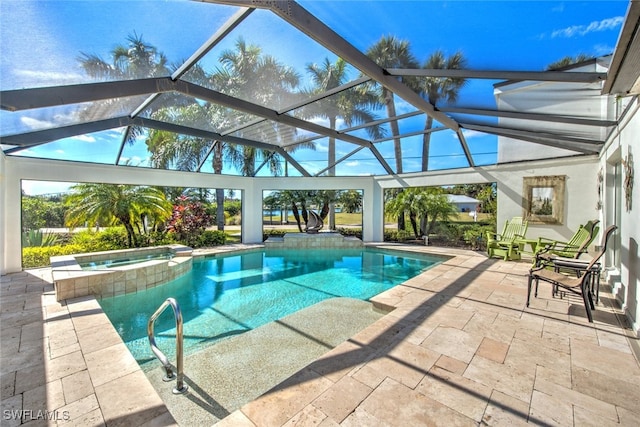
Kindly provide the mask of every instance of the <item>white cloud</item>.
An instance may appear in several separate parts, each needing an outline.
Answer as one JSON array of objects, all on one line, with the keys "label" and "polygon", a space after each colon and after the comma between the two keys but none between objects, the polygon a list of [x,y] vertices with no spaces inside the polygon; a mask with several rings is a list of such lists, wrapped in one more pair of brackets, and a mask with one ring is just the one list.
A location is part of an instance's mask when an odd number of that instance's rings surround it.
[{"label": "white cloud", "polygon": [[91,143],[96,142],[96,140],[93,136],[87,135],[80,135],[73,138],[81,141]]},{"label": "white cloud", "polygon": [[315,151],[320,152],[328,152],[328,142],[322,141],[320,142],[316,142],[315,149]]},{"label": "white cloud", "polygon": [[32,70],[18,69],[12,71],[19,77],[24,78],[30,81],[36,81],[40,83],[45,82],[51,82],[57,84],[64,83],[62,82],[77,83],[87,79],[80,74],[72,73],[64,73],[48,71]]},{"label": "white cloud", "polygon": [[599,56],[611,54],[614,50],[614,47],[613,47],[609,45],[602,44],[598,44],[593,47],[594,53],[595,51],[596,56]]},{"label": "white cloud", "polygon": [[550,36],[551,38],[562,37],[570,38],[577,36],[584,36],[590,33],[595,32],[617,29],[624,22],[624,18],[621,16],[616,16],[618,17],[609,18],[598,21],[594,21],[587,25],[575,25],[565,28],[553,31]]},{"label": "white cloud", "polygon": [[[463,134],[466,139],[471,139],[473,138],[485,136],[487,134],[478,131],[466,129],[462,129]],[[457,140],[458,139],[456,134],[452,134],[452,137]]]},{"label": "white cloud", "polygon": [[24,180],[22,182],[22,188],[25,194],[32,195],[48,194],[61,193],[65,193],[69,191],[69,187],[74,184],[70,183],[62,182],[34,181]]},{"label": "white cloud", "polygon": [[53,125],[50,121],[40,120],[29,117],[24,116],[20,118],[20,122],[22,123],[26,126],[31,129],[41,129],[45,128],[50,127]]},{"label": "white cloud", "polygon": [[54,153],[63,154],[66,152],[64,150],[60,149],[54,151],[56,152]]},{"label": "white cloud", "polygon": [[350,167],[356,167],[360,166],[360,162],[356,160],[352,161],[349,161],[345,163],[345,166]]}]

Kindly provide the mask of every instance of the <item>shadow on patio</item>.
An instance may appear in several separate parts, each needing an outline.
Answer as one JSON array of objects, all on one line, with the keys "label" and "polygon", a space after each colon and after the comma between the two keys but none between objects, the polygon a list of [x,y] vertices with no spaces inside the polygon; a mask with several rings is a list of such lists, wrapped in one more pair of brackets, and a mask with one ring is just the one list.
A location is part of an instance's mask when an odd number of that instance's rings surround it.
[{"label": "shadow on patio", "polygon": [[[539,297],[525,310],[527,262],[490,260],[480,253],[420,247],[413,249],[439,254],[455,253],[455,257],[372,299],[376,306],[393,310],[255,400],[228,415],[218,425],[246,426],[315,425],[518,425],[528,423],[543,425],[635,425],[639,414],[636,403],[640,400],[640,368],[629,345],[634,339],[627,336],[628,330],[620,326],[611,295],[604,291],[592,325],[588,323],[580,299],[552,299],[550,288],[541,285]],[[153,421],[165,425],[175,422],[126,349],[115,332],[110,330],[95,300],[81,300],[65,305],[56,304],[47,270],[11,274],[2,278],[2,395],[3,425],[20,425],[20,418],[4,416],[14,410],[23,417],[41,411],[53,411],[53,416],[69,416],[75,424],[140,425]],[[200,402],[221,418],[229,412],[210,400]]]}]

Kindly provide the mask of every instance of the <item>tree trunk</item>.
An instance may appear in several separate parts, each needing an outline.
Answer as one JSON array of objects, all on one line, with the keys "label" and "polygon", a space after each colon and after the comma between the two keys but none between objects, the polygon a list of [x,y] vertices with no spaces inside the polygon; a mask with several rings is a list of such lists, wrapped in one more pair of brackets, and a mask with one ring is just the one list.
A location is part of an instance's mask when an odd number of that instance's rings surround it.
[{"label": "tree trunk", "polygon": [[427,221],[427,214],[423,215],[422,215],[420,223],[420,231],[421,235],[426,236],[428,236]]},{"label": "tree trunk", "polygon": [[[398,124],[396,120],[392,120],[389,124],[391,129],[392,135],[394,138],[394,151],[396,167],[396,173],[400,174],[403,173],[402,158],[402,152],[401,141],[398,136],[400,133]],[[391,118],[396,116],[396,112],[395,105],[393,98],[393,93],[383,88],[383,96],[387,112],[388,117]]]},{"label": "tree trunk", "polygon": [[300,215],[297,206],[295,202],[292,202],[291,205],[292,212],[296,221],[298,227],[300,232],[303,232],[302,225],[301,227]]},{"label": "tree trunk", "polygon": [[324,221],[326,218],[329,212],[330,208],[330,202],[329,204],[326,200],[323,204],[323,205],[319,214],[320,218]]},{"label": "tree trunk", "polygon": [[[422,171],[427,171],[428,169],[429,156],[430,144],[431,132],[423,134],[422,164]],[[428,116],[425,125],[425,131],[431,130],[433,126],[433,118],[430,116]]]},{"label": "tree trunk", "polygon": [[127,233],[128,243],[129,248],[133,248],[135,244],[135,233],[133,227],[130,222],[128,218],[119,218],[120,222],[122,222],[124,226]]},{"label": "tree trunk", "polygon": [[[329,176],[335,176],[335,167],[336,157],[335,138],[331,137],[329,138],[328,157],[328,166],[330,166],[328,173]],[[333,203],[329,203],[329,229],[334,231],[335,227],[335,207]],[[330,117],[330,128],[335,130],[336,124],[336,117]]]},{"label": "tree trunk", "polygon": [[414,212],[410,212],[409,216],[410,220],[414,233],[414,235],[416,239],[419,238],[417,223],[417,218],[415,213]]},{"label": "tree trunk", "polygon": [[[401,140],[398,136],[400,133],[398,124],[396,120],[391,120],[390,125],[391,131],[394,138],[394,152],[396,167],[396,173],[400,174],[403,173]],[[384,88],[383,89],[383,97],[389,119],[396,116],[395,104],[393,98],[393,93]],[[399,231],[405,229],[405,221],[404,214],[399,214],[397,221],[397,228]]]},{"label": "tree trunk", "polygon": [[216,221],[218,230],[224,230],[225,223],[224,210],[224,189],[216,189]]},{"label": "tree trunk", "polygon": [[[216,189],[216,202],[217,206],[216,215],[216,222],[218,230],[224,230],[225,221],[224,216],[224,189]],[[215,141],[214,144],[213,169],[215,174],[221,174],[223,167],[222,157],[223,147],[223,143],[220,141]]]},{"label": "tree trunk", "polygon": [[435,225],[437,218],[438,215],[434,215],[431,220],[429,224],[429,230],[433,229],[435,226]]}]

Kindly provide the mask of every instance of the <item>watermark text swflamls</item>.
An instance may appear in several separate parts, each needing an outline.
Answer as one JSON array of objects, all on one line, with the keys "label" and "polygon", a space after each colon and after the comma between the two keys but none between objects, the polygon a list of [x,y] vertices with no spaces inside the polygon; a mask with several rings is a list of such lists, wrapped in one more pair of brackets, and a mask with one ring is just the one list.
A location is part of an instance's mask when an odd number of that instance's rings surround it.
[{"label": "watermark text swflamls", "polygon": [[69,411],[49,410],[3,410],[3,420],[21,420],[24,422],[35,420],[66,421],[70,420],[70,416]]}]

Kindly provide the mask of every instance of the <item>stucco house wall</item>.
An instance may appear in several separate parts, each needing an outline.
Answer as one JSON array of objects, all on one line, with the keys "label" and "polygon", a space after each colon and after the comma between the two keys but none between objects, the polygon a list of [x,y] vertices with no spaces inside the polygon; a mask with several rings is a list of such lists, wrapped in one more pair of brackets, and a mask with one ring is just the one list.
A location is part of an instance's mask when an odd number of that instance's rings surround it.
[{"label": "stucco house wall", "polygon": [[[577,84],[573,83],[555,82],[509,81],[494,85],[494,92],[497,108],[500,110],[562,115],[569,111],[582,118],[601,119],[612,119],[615,114],[615,96],[601,96],[603,82]],[[573,151],[510,138],[502,136],[498,138],[498,163],[504,163],[527,160],[576,155]],[[605,129],[595,126],[529,120],[526,124],[527,128],[534,131],[538,128],[541,132],[558,130],[564,133],[568,131],[576,137],[603,141],[606,137]],[[577,72],[607,72],[611,56],[604,56],[582,64],[569,67],[564,71]],[[508,118],[500,118],[499,122],[501,126],[518,128],[522,126],[522,121]]]},{"label": "stucco house wall", "polygon": [[[598,168],[604,171],[604,187],[602,216],[606,224],[616,224],[619,228],[617,236],[619,247],[619,259],[609,256],[607,260],[608,279],[613,288],[616,299],[624,311],[634,331],[640,337],[640,249],[640,184],[637,177],[640,152],[640,104],[636,98],[630,106],[629,113],[623,117],[619,126],[611,137],[601,155]],[[631,193],[631,205],[629,210],[626,204],[627,187],[624,182],[629,178],[624,165],[629,164],[633,156],[635,181]],[[617,169],[620,173],[616,176]]]}]

